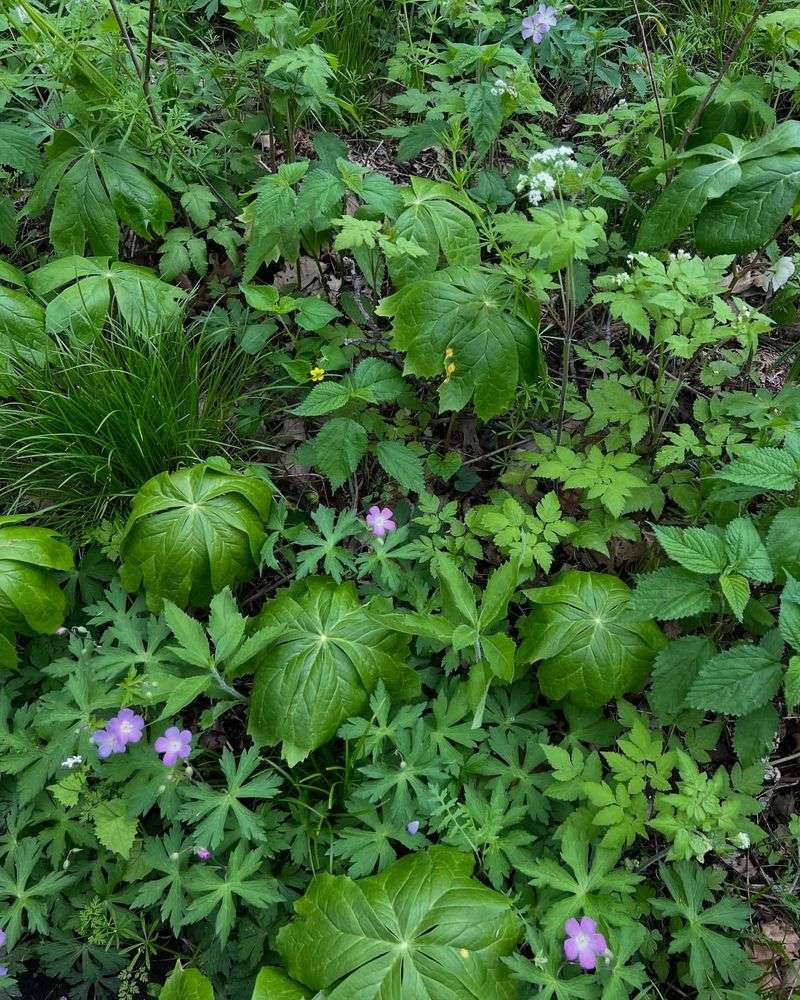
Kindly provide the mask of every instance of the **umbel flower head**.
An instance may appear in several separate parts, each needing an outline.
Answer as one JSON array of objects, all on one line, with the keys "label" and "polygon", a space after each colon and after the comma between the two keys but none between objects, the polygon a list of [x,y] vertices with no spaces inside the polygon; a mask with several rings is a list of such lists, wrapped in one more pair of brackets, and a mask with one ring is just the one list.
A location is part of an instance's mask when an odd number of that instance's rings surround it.
[{"label": "umbel flower head", "polygon": [[534,44],[540,44],[545,36],[557,23],[557,16],[555,8],[540,3],[538,10],[531,15],[523,19],[521,26],[521,33],[524,40],[532,40]]}]

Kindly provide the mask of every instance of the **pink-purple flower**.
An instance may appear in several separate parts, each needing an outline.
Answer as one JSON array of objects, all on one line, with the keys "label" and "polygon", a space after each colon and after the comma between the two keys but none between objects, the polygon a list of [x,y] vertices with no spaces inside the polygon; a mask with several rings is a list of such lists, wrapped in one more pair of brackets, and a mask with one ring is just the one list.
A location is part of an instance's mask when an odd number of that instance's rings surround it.
[{"label": "pink-purple flower", "polygon": [[169,727],[163,736],[156,739],[154,746],[157,753],[162,755],[162,763],[167,766],[173,766],[179,758],[184,759],[188,758],[191,750],[192,733],[187,730],[180,730],[176,727]]},{"label": "pink-purple flower", "polygon": [[100,729],[92,733],[90,740],[97,746],[98,756],[102,759],[106,759],[112,754],[125,753],[125,745],[115,733],[106,729]]},{"label": "pink-purple flower", "polygon": [[523,19],[521,26],[522,39],[527,40],[531,39],[536,45],[540,44],[546,35],[557,24],[557,16],[555,8],[542,3],[535,13]]},{"label": "pink-purple flower", "polygon": [[393,511],[387,507],[381,508],[377,506],[372,506],[369,511],[366,517],[366,522],[367,526],[373,535],[378,538],[382,538],[389,533],[397,529],[395,524]]},{"label": "pink-purple flower", "polygon": [[141,741],[145,723],[143,717],[135,713],[130,708],[120,709],[118,714],[106,724],[107,731],[114,734],[123,746]]},{"label": "pink-purple flower", "polygon": [[570,962],[578,962],[583,970],[590,971],[596,969],[598,956],[603,956],[609,951],[605,937],[597,931],[597,924],[592,918],[585,916],[579,920],[571,918],[566,921],[564,927],[567,936],[564,945],[564,954]]},{"label": "pink-purple flower", "polygon": [[209,849],[203,846],[196,846],[194,849],[194,853],[197,858],[202,861],[206,861],[210,859],[211,853]]}]

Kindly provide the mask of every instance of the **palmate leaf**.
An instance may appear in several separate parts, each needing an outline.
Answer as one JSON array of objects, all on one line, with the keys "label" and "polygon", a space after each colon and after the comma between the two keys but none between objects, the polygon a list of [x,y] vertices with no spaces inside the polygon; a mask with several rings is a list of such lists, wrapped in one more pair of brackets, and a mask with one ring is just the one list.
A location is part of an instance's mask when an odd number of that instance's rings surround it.
[{"label": "palmate leaf", "polygon": [[322,874],[315,879],[304,896],[295,905],[295,919],[278,933],[278,947],[292,978],[314,990],[323,990],[328,1000],[509,1000],[517,995],[508,971],[499,959],[511,952],[522,934],[522,925],[505,896],[472,880],[473,858],[450,848],[434,847],[402,858],[378,875],[356,882],[347,877]]},{"label": "palmate leaf", "polygon": [[70,333],[89,342],[100,332],[109,316],[117,315],[134,329],[149,333],[178,318],[185,292],[163,282],[148,268],[99,257],[91,258],[69,256],[49,262],[30,275],[29,283],[32,290],[47,301],[45,313],[45,327],[48,334]]},{"label": "palmate leaf", "polygon": [[43,214],[55,193],[49,232],[53,247],[61,255],[84,254],[88,242],[94,255],[116,257],[119,249],[120,221],[145,240],[164,233],[174,214],[170,200],[148,174],[153,169],[147,160],[128,144],[110,143],[78,129],[58,130],[47,148],[48,164],[33,189],[26,209],[31,216]]},{"label": "palmate leaf", "polygon": [[393,318],[393,345],[406,353],[405,372],[422,376],[439,378],[440,411],[461,410],[473,398],[477,415],[486,420],[511,406],[518,382],[532,383],[541,372],[538,336],[538,306],[530,300],[521,297],[503,275],[490,269],[451,267],[410,282],[382,301],[376,311],[379,315]]},{"label": "palmate leaf", "polygon": [[165,598],[182,608],[190,604],[197,607],[208,606],[213,596],[225,588],[250,578],[258,566],[260,550],[266,536],[264,527],[271,503],[271,492],[263,480],[203,464],[171,473],[161,473],[147,482],[136,495],[120,544],[121,559],[120,580],[131,593],[144,586],[150,610],[159,612]]},{"label": "palmate leaf", "polygon": [[622,581],[611,575],[570,570],[559,574],[551,586],[525,591],[537,607],[519,625],[524,640],[519,653],[520,663],[539,663],[539,679],[543,692],[551,698],[568,698],[585,707],[600,707],[615,698],[640,687],[666,640],[660,629],[652,622],[636,622],[627,611],[631,591]]},{"label": "palmate leaf", "polygon": [[255,619],[256,628],[275,628],[276,638],[254,659],[255,679],[250,705],[249,731],[257,741],[270,746],[282,742],[282,751],[289,763],[296,763],[334,736],[341,723],[364,710],[378,681],[382,679],[395,698],[410,698],[419,692],[419,678],[404,662],[407,640],[373,620],[369,606],[360,604],[353,582],[338,585],[326,578],[313,577],[296,584],[267,603]]}]

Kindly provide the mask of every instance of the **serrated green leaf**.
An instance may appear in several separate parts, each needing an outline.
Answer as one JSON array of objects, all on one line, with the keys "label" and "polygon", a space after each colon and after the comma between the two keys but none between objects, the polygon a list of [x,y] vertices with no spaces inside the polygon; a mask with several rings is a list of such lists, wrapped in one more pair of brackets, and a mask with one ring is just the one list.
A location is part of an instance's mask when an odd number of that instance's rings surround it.
[{"label": "serrated green leaf", "polygon": [[743,716],[761,707],[775,695],[781,683],[782,669],[779,661],[761,646],[743,644],[718,654],[701,666],[697,676],[687,694],[687,703],[692,707],[737,716]]},{"label": "serrated green leaf", "polygon": [[723,539],[708,529],[692,527],[684,529],[680,527],[655,525],[654,532],[659,543],[669,557],[689,571],[702,574],[719,575],[726,569],[728,559]]},{"label": "serrated green leaf", "polygon": [[366,430],[361,424],[349,418],[333,418],[326,422],[313,441],[317,467],[328,479],[333,490],[337,490],[357,468],[368,448],[368,439]]},{"label": "serrated green leaf", "polygon": [[641,620],[653,619],[664,620],[673,620],[700,614],[710,609],[712,592],[708,582],[682,567],[664,567],[650,573],[639,575],[629,605],[629,614],[632,619]]},{"label": "serrated green leaf", "polygon": [[136,818],[128,818],[126,804],[123,799],[116,798],[101,803],[94,808],[93,816],[95,833],[100,843],[109,850],[127,860],[130,855],[136,835],[138,824]]},{"label": "serrated green leaf", "polygon": [[401,442],[393,441],[384,441],[376,443],[375,452],[381,466],[387,474],[404,488],[419,494],[425,490],[424,468],[420,457],[407,445]]}]

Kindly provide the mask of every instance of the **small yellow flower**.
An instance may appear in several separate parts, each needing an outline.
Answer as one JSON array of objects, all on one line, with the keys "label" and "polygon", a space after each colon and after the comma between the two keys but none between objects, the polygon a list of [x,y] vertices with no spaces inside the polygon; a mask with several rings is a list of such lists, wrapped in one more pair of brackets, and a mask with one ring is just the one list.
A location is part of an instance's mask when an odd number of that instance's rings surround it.
[{"label": "small yellow flower", "polygon": [[319,367],[315,367],[310,370],[309,374],[310,378],[313,382],[321,382],[324,378],[326,373],[325,370]]}]

